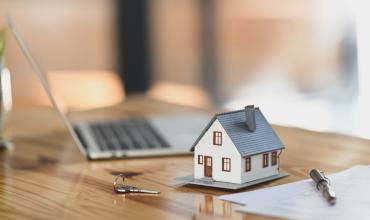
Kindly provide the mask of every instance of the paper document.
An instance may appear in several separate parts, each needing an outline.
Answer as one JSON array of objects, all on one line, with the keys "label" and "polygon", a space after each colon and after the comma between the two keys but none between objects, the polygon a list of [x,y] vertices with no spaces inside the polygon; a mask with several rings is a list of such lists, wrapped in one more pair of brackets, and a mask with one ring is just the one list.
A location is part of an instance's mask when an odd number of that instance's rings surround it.
[{"label": "paper document", "polygon": [[269,188],[254,191],[220,196],[219,199],[246,205],[238,210],[238,211],[285,218],[296,219],[323,219],[327,220],[334,219],[338,220],[343,219],[354,219],[358,220],[365,219],[370,219],[370,166],[356,166],[341,172],[327,176],[330,180],[333,188],[337,196],[337,201],[335,205],[331,206],[317,189],[315,183],[310,179],[305,180]]}]

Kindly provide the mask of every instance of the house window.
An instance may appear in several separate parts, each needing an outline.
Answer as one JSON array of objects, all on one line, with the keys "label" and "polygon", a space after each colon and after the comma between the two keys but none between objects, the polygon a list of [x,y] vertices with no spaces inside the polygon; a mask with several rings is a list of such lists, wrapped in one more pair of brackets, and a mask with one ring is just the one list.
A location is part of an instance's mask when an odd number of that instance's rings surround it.
[{"label": "house window", "polygon": [[198,155],[198,164],[203,164],[203,155]]},{"label": "house window", "polygon": [[264,168],[268,166],[268,153],[264,153],[266,154],[263,154],[263,168]]},{"label": "house window", "polygon": [[271,161],[271,165],[277,165],[277,152],[275,151],[276,152],[272,152]]},{"label": "house window", "polygon": [[251,171],[251,157],[247,157],[246,159],[245,157],[245,171],[247,172]]},{"label": "house window", "polygon": [[229,158],[222,158],[222,171],[230,172],[231,170],[231,159]]},{"label": "house window", "polygon": [[213,143],[214,145],[218,145],[221,146],[222,144],[222,132],[216,131],[214,131],[213,134]]}]

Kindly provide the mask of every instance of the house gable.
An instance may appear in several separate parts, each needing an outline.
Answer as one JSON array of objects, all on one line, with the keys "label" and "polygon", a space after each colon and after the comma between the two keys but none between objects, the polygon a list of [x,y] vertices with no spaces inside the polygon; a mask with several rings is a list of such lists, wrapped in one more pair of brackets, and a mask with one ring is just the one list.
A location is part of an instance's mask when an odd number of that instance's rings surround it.
[{"label": "house gable", "polygon": [[[199,140],[197,140],[196,144],[193,148],[194,151],[200,150],[199,147],[203,148],[207,148],[208,149],[210,153],[214,151],[221,151],[220,153],[224,150],[234,151],[236,153],[240,156],[241,156],[239,152],[236,148],[230,137],[217,119],[215,119],[209,124],[208,128],[204,130],[202,135],[199,138]],[[222,144],[220,145],[214,144],[214,132],[221,132],[222,136]]]},{"label": "house gable", "polygon": [[[217,181],[240,183],[241,181],[241,156],[223,127],[219,121],[216,119],[208,126],[203,135],[199,139],[194,147],[194,174],[195,178],[204,178],[204,164],[199,164],[199,155],[203,156],[203,163],[206,156],[212,157],[212,178]],[[222,145],[216,145],[213,143],[214,139],[213,134],[215,132],[222,132]],[[230,171],[227,170],[228,166],[224,161],[230,161]]]}]

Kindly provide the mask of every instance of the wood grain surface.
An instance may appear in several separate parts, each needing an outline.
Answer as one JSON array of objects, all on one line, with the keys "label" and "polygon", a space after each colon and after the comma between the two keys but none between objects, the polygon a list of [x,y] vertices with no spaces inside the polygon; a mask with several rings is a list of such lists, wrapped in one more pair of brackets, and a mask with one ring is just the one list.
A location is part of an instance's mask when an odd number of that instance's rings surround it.
[{"label": "wood grain surface", "polygon": [[[184,156],[96,161],[87,161],[78,151],[56,113],[50,109],[40,108],[31,108],[26,111],[13,112],[9,120],[10,135],[15,145],[13,150],[0,151],[0,219],[223,219],[227,218],[238,219],[265,219],[266,217],[234,212],[238,205],[220,201],[215,197],[232,192],[201,187],[193,187],[178,185],[173,180],[177,177],[191,174],[193,167],[192,156]],[[281,168],[291,174],[289,177],[245,189],[245,191],[287,183],[307,178],[309,169],[316,167],[328,172],[335,172],[357,164],[370,164],[370,141],[351,137],[332,134],[312,132],[294,128],[274,126],[278,134],[286,145],[286,150],[282,153]],[[189,110],[181,107],[136,97],[119,106],[70,115],[75,119],[99,119],[181,112]],[[160,195],[118,195],[113,192],[112,183],[118,173],[126,173],[128,184],[161,191]]]}]

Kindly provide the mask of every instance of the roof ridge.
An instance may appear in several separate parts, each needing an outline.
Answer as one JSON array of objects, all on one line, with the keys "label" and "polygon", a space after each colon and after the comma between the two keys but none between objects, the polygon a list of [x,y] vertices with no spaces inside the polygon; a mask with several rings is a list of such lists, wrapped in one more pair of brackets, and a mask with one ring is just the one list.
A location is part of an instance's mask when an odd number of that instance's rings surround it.
[{"label": "roof ridge", "polygon": [[[229,114],[238,113],[246,110],[244,109],[239,109],[241,110],[237,110],[226,112],[217,113],[216,116],[225,115]],[[259,110],[259,107],[255,107],[256,110]]]}]

